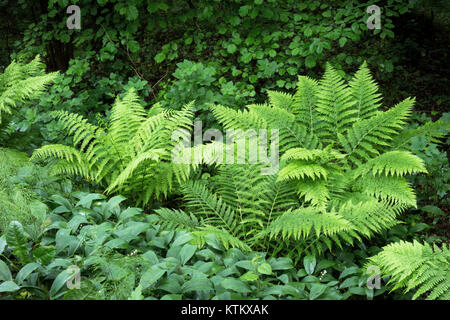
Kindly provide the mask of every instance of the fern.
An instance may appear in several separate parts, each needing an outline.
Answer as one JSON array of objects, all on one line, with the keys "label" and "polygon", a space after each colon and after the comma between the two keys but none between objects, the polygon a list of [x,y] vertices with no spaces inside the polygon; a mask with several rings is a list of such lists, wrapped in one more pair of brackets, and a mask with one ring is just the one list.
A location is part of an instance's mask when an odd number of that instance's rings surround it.
[{"label": "fern", "polygon": [[164,208],[156,210],[163,225],[180,228],[191,232],[198,237],[199,244],[205,243],[201,240],[211,233],[227,247],[231,246],[243,249],[265,248],[269,237],[265,237],[265,231],[272,221],[274,221],[288,209],[299,204],[296,198],[295,191],[291,183],[276,183],[276,176],[260,175],[261,165],[239,164],[219,165],[217,174],[211,179],[211,183],[207,185],[201,181],[191,181],[181,185],[184,203],[183,210],[168,209]]},{"label": "fern", "polygon": [[64,129],[73,139],[73,146],[57,145],[47,145],[35,151],[31,160],[48,159],[54,159],[53,168],[55,174],[77,175],[106,187],[106,193],[119,193],[131,196],[139,203],[146,204],[154,198],[160,199],[172,192],[176,184],[186,181],[190,175],[193,166],[185,164],[176,164],[171,162],[172,151],[177,142],[172,140],[172,133],[177,130],[191,130],[193,116],[192,104],[186,105],[181,111],[168,112],[164,111],[156,104],[149,113],[143,108],[134,89],[130,89],[122,98],[118,97],[113,105],[108,130],[99,127],[89,123],[81,115],[69,113],[65,111],[57,111],[52,114],[62,123]]},{"label": "fern", "polygon": [[[221,124],[228,129],[277,129],[280,133],[281,170],[272,185],[293,183],[301,205],[299,209],[286,208],[277,213],[277,218],[268,222],[260,217],[267,216],[266,208],[256,208],[253,219],[262,223],[258,230],[273,237],[291,238],[301,242],[308,248],[320,251],[325,247],[331,248],[332,243],[342,246],[342,242],[353,243],[354,239],[371,236],[398,223],[398,216],[408,208],[416,206],[416,199],[414,191],[406,179],[406,175],[427,173],[422,160],[400,146],[407,137],[397,140],[412,111],[414,99],[408,98],[386,111],[380,111],[381,96],[367,66],[364,62],[348,84],[331,65],[327,64],[325,73],[320,82],[301,75],[294,95],[272,91],[268,92],[269,104],[249,105],[243,112],[217,105],[211,106],[211,110]],[[232,176],[228,174],[223,182],[224,197],[230,206],[239,202],[239,189],[253,195],[262,194],[257,184],[250,180],[245,187],[241,184],[233,191],[235,180],[244,175]],[[427,132],[437,140],[444,135],[437,129],[428,124]],[[254,240],[260,237],[257,230],[254,234]],[[420,131],[406,134],[409,138]],[[258,202],[262,197],[253,197]]]},{"label": "fern", "polygon": [[13,61],[0,76],[0,125],[4,119],[4,115],[11,115],[22,103],[39,97],[45,90],[48,84],[50,84],[56,77],[58,73],[53,73],[45,74],[43,70],[43,66],[40,61],[40,57],[36,56],[34,60],[27,64],[20,63]]},{"label": "fern", "polygon": [[425,294],[427,300],[436,300],[434,299],[446,300],[450,300],[450,248],[444,243],[440,249],[437,245],[421,244],[418,241],[410,242],[401,241],[387,246],[377,255],[368,259],[374,264],[380,267],[382,275],[391,277],[389,283],[393,284],[393,290],[403,287],[406,292],[414,290],[413,300]]}]

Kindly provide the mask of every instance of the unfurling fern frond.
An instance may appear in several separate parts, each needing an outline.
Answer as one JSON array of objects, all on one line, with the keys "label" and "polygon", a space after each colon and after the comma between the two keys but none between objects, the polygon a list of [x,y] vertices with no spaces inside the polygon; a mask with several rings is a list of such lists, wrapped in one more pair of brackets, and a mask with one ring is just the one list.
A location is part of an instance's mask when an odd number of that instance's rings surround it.
[{"label": "unfurling fern frond", "polygon": [[400,241],[400,242],[390,244],[383,248],[383,250],[375,256],[370,258],[370,264],[374,264],[379,267],[383,276],[391,276],[389,283],[393,285],[393,290],[400,288],[405,288],[406,292],[414,290],[413,300],[423,296],[428,300],[450,300],[450,248],[444,243],[440,249],[437,245],[421,244],[417,241],[411,242]]}]

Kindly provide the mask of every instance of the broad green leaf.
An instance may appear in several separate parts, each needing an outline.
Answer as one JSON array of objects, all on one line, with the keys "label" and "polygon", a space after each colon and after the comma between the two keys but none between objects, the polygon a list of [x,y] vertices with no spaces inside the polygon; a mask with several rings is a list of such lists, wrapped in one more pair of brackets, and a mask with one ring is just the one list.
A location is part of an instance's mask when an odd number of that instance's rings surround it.
[{"label": "broad green leaf", "polygon": [[174,242],[173,242],[172,246],[181,246],[193,239],[193,237],[190,233],[184,232],[180,234],[178,234],[178,235]]},{"label": "broad green leaf", "polygon": [[272,270],[271,266],[267,263],[262,263],[264,264],[259,265],[257,269],[259,273],[268,275],[272,274]]},{"label": "broad green leaf", "polygon": [[244,282],[243,281],[232,278],[227,278],[221,282],[221,285],[226,289],[235,291],[241,293],[246,293],[251,292],[251,291],[247,284]]},{"label": "broad green leaf", "polygon": [[309,68],[312,68],[316,66],[316,58],[313,56],[311,55],[307,57],[305,61],[305,66]]},{"label": "broad green leaf", "polygon": [[305,271],[310,275],[314,273],[314,271],[316,264],[316,260],[315,256],[314,256],[309,255],[304,258],[303,263]]},{"label": "broad green leaf", "polygon": [[131,52],[134,53],[139,51],[140,47],[139,43],[136,41],[133,40],[128,42],[128,47]]},{"label": "broad green leaf", "polygon": [[11,281],[7,281],[0,284],[0,293],[3,292],[13,292],[19,290],[20,288],[15,282]]},{"label": "broad green leaf", "polygon": [[71,273],[70,275],[67,270],[64,270],[57,276],[53,282],[49,292],[50,296],[50,299],[54,299],[56,295],[62,288],[67,282],[67,280],[71,277]]},{"label": "broad green leaf", "polygon": [[160,63],[165,60],[166,56],[165,53],[161,52],[157,54],[156,55],[154,58],[154,60],[158,63]]},{"label": "broad green leaf", "polygon": [[182,292],[184,293],[194,291],[209,290],[213,290],[212,282],[208,279],[191,279],[183,284],[182,288]]},{"label": "broad green leaf", "polygon": [[140,284],[142,287],[142,289],[145,289],[152,285],[164,275],[166,271],[161,269],[157,266],[153,266],[153,267],[146,271],[142,276],[140,280]]},{"label": "broad green leaf", "polygon": [[78,207],[80,206],[84,208],[91,208],[92,204],[93,201],[98,200],[102,200],[106,198],[105,196],[101,194],[91,193],[92,194],[83,195],[85,196],[81,197],[79,201],[76,205]]},{"label": "broad green leaf", "polygon": [[282,257],[280,258],[279,258],[275,261],[270,263],[272,270],[288,270],[293,268],[293,264],[291,259],[290,258]]},{"label": "broad green leaf", "polygon": [[181,264],[183,265],[187,263],[192,257],[195,253],[197,249],[197,246],[195,245],[187,244],[183,246],[183,247],[180,251],[180,256]]},{"label": "broad green leaf", "polygon": [[0,260],[0,281],[8,281],[12,280],[12,275],[7,265],[4,261]]},{"label": "broad green leaf", "polygon": [[36,263],[30,263],[26,265],[17,273],[15,281],[20,284],[22,284],[24,280],[25,281],[28,276],[41,266],[40,264]]},{"label": "broad green leaf", "polygon": [[138,285],[133,291],[128,299],[129,300],[144,300],[144,296],[142,294],[142,286],[140,285]]},{"label": "broad green leaf", "polygon": [[356,274],[361,272],[361,269],[359,267],[355,266],[351,267],[349,267],[344,269],[342,273],[340,274],[339,279],[341,279],[349,275]]},{"label": "broad green leaf", "polygon": [[343,281],[339,287],[341,289],[352,287],[354,287],[358,286],[360,279],[360,277],[359,276],[356,276],[348,278],[347,279]]},{"label": "broad green leaf", "polygon": [[153,265],[158,264],[159,262],[159,260],[157,256],[153,250],[150,250],[148,251],[142,255],[142,257]]},{"label": "broad green leaf", "polygon": [[311,287],[310,295],[309,296],[310,300],[314,300],[320,296],[322,294],[323,294],[328,287],[324,284],[318,283],[313,283]]},{"label": "broad green leaf", "polygon": [[249,271],[247,272],[241,276],[240,277],[239,279],[243,281],[254,281],[258,280],[259,276],[251,271]]}]

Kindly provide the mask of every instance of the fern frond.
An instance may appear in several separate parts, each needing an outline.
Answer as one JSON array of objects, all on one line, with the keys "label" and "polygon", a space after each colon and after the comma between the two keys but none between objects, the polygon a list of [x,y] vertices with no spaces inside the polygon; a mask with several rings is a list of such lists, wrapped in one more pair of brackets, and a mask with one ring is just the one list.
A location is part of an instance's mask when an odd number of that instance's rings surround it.
[{"label": "fern frond", "polygon": [[338,134],[338,140],[348,155],[348,159],[354,164],[359,165],[364,162],[379,154],[382,149],[389,145],[392,139],[400,130],[405,123],[405,119],[411,114],[412,107],[415,99],[407,98],[393,108],[384,112],[380,112],[376,115],[368,119],[363,120],[356,123],[344,134]]},{"label": "fern frond", "polygon": [[357,109],[357,118],[362,120],[374,116],[381,106],[381,95],[378,91],[378,87],[370,73],[370,72],[365,61],[360,67],[351,80],[350,79],[349,85],[352,93],[352,97],[356,102],[355,108]]},{"label": "fern frond", "polygon": [[352,100],[352,93],[350,89],[345,83],[341,76],[337,72],[330,64],[327,64],[325,73],[323,77],[319,82],[316,95],[317,96],[316,109],[318,113],[318,117],[322,122],[323,126],[315,133],[322,137],[323,141],[328,142],[332,142],[341,134],[350,127],[357,119],[357,111],[354,107],[356,101]]},{"label": "fern frond", "polygon": [[107,131],[91,124],[80,115],[60,111],[53,113],[63,125],[64,130],[73,137],[73,147],[57,145],[46,146],[35,151],[33,159],[60,159],[54,164],[55,172],[80,175],[89,180],[105,186],[108,193],[117,192],[126,195],[131,195],[138,203],[147,204],[151,199],[167,197],[173,190],[176,185],[188,180],[193,170],[197,168],[197,164],[176,164],[171,162],[171,155],[177,143],[171,136],[177,129],[191,130],[193,119],[193,103],[188,104],[178,111],[165,112],[156,105],[148,113],[141,105],[135,90],[131,89],[122,96],[117,98],[112,109],[110,124]]},{"label": "fern frond", "polygon": [[410,207],[416,207],[416,197],[413,189],[408,181],[402,177],[378,176],[371,176],[367,175],[356,180],[354,184],[353,189],[374,197],[378,199],[387,201],[394,204],[401,203]]},{"label": "fern frond", "polygon": [[288,238],[299,239],[309,237],[312,232],[317,237],[323,235],[330,236],[343,231],[349,231],[353,228],[347,220],[335,213],[327,212],[321,213],[315,208],[308,207],[306,208],[302,208],[292,211],[288,211],[270,224],[265,232],[269,233],[271,238],[278,237],[280,234],[283,239]]},{"label": "fern frond", "polygon": [[199,226],[199,222],[195,216],[196,215],[186,213],[182,210],[178,210],[165,208],[160,208],[155,211],[158,215],[162,225],[166,228],[171,229],[181,229],[189,231],[195,230]]},{"label": "fern frond", "polygon": [[297,85],[297,89],[294,97],[294,101],[292,107],[292,113],[295,115],[296,121],[300,126],[307,128],[307,131],[312,134],[316,134],[321,127],[321,121],[316,106],[317,100],[318,82],[315,80],[305,76],[299,76]]},{"label": "fern frond", "polygon": [[186,204],[186,208],[187,208],[198,215],[202,216],[204,223],[212,225],[222,225],[230,234],[234,235],[238,230],[238,222],[236,212],[231,208],[219,197],[211,192],[199,181],[194,181],[192,182],[188,182],[182,185],[182,190]]},{"label": "fern frond", "polygon": [[130,161],[120,174],[119,174],[115,180],[110,183],[108,187],[105,191],[108,193],[112,192],[116,187],[120,185],[120,186],[124,185],[126,181],[132,177],[136,169],[141,165],[146,165],[147,161],[151,161],[158,162],[160,154],[165,151],[162,149],[152,150],[146,151],[137,155],[134,159]]},{"label": "fern frond", "polygon": [[324,209],[326,207],[327,203],[330,198],[330,195],[326,181],[322,179],[314,180],[310,179],[306,179],[298,182],[296,186],[297,192],[301,198],[303,196],[305,201],[310,203],[312,206]]},{"label": "fern frond", "polygon": [[425,166],[424,161],[420,158],[407,151],[391,151],[382,154],[374,158],[355,170],[356,177],[362,175],[370,174],[374,175],[397,176],[403,176],[408,174],[421,173],[427,173]]},{"label": "fern frond", "polygon": [[264,120],[258,117],[253,113],[246,110],[242,111],[229,108],[225,107],[221,105],[210,105],[210,108],[214,116],[218,121],[226,129],[230,130],[230,129],[234,130],[238,129],[245,130],[259,128],[266,128],[266,124]]},{"label": "fern frond", "polygon": [[270,106],[280,108],[290,112],[294,101],[293,100],[293,96],[287,93],[269,90],[267,92],[269,100]]},{"label": "fern frond", "polygon": [[298,180],[302,179],[309,178],[313,180],[318,179],[324,179],[326,180],[328,176],[328,172],[326,168],[318,164],[308,162],[299,160],[292,161],[279,172],[278,179],[277,181],[294,180]]},{"label": "fern frond", "polygon": [[449,134],[450,130],[450,122],[441,119],[434,122],[428,122],[423,125],[416,128],[403,131],[398,134],[393,140],[391,144],[391,149],[398,150],[409,149],[412,137],[424,137],[430,142],[440,144],[445,136]]},{"label": "fern frond", "polygon": [[195,231],[191,232],[194,238],[193,238],[192,242],[196,244],[200,247],[203,247],[206,242],[206,238],[210,237],[214,237],[222,243],[227,251],[230,247],[238,248],[244,251],[250,251],[251,249],[249,246],[238,238],[229,233],[228,231],[211,226],[207,225],[202,227]]},{"label": "fern frond", "polygon": [[13,110],[17,108],[19,104],[39,97],[47,88],[49,84],[55,80],[58,75],[57,72],[46,74],[44,74],[42,64],[38,55],[34,60],[27,64],[23,64],[13,61],[5,70],[3,74],[0,74],[0,124],[2,121],[2,113],[12,114]]},{"label": "fern frond", "polygon": [[386,229],[389,229],[400,222],[395,218],[406,208],[400,204],[394,206],[392,204],[381,202],[374,198],[369,196],[355,193],[351,195],[348,200],[341,205],[338,211],[340,215],[348,221],[353,227],[353,231],[349,232],[344,232],[352,237],[359,238],[358,234],[369,237]]},{"label": "fern frond", "polygon": [[448,246],[444,243],[440,249],[437,245],[432,246],[426,243],[422,244],[416,241],[410,242],[401,241],[399,242],[390,244],[384,247],[380,253],[373,257],[369,258],[371,262],[380,267],[383,276],[391,276],[389,283],[394,284],[394,290],[403,286],[407,292],[414,289],[417,290],[413,296],[413,300],[425,294],[427,300],[432,300],[439,299],[448,300],[450,293],[450,251]]}]

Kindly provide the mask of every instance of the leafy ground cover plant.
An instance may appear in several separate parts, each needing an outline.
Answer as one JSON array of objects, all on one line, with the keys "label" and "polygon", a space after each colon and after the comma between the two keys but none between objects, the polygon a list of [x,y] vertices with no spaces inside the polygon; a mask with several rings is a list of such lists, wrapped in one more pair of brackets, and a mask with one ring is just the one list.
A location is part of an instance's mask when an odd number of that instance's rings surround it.
[{"label": "leafy ground cover plant", "polygon": [[[298,268],[289,257],[268,257],[264,252],[243,252],[238,249],[226,249],[215,235],[208,236],[202,244],[198,243],[195,236],[186,232],[167,231],[154,223],[156,216],[145,214],[141,209],[122,206],[125,198],[117,196],[108,200],[100,194],[78,192],[67,198],[55,194],[50,204],[53,209],[41,227],[41,233],[34,237],[27,233],[18,221],[11,222],[6,233],[0,239],[0,298],[31,299],[309,299],[346,299],[358,292],[366,297],[366,278],[361,269],[346,259],[339,258],[335,261],[306,256]],[[71,276],[70,267],[80,269],[80,288],[68,288],[66,284]],[[367,292],[370,299],[374,292]]]},{"label": "leafy ground cover plant", "polygon": [[17,220],[23,224],[27,232],[31,234],[36,234],[45,218],[48,208],[44,203],[52,194],[57,193],[63,194],[71,191],[72,185],[70,181],[58,178],[51,175],[48,168],[38,166],[30,163],[27,155],[16,150],[0,148],[0,233],[6,230],[6,228],[11,221]]}]

